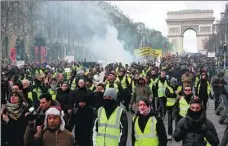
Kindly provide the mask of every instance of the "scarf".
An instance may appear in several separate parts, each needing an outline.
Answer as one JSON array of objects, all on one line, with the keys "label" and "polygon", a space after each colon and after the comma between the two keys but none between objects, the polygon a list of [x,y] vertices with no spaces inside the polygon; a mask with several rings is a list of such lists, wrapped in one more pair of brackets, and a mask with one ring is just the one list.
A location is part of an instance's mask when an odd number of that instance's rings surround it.
[{"label": "scarf", "polygon": [[24,111],[23,104],[17,104],[7,103],[6,106],[9,117],[10,117],[15,120],[18,120]]}]

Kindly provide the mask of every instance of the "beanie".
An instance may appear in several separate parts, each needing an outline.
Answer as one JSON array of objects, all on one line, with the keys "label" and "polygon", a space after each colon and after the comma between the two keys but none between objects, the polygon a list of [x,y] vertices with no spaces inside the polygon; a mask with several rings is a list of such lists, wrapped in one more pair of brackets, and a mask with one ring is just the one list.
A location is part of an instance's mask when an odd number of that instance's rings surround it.
[{"label": "beanie", "polygon": [[65,127],[65,122],[63,118],[64,114],[63,110],[62,112],[60,108],[56,107],[50,107],[45,113],[45,114],[44,129],[48,128],[48,124],[47,123],[48,117],[49,115],[53,115],[60,116],[61,122],[60,127],[60,131],[64,131]]},{"label": "beanie", "polygon": [[117,94],[114,88],[107,88],[104,93],[104,96],[109,96],[113,98],[115,100],[117,100]]},{"label": "beanie", "polygon": [[170,84],[175,85],[179,84],[178,83],[176,78],[171,78],[170,83]]}]

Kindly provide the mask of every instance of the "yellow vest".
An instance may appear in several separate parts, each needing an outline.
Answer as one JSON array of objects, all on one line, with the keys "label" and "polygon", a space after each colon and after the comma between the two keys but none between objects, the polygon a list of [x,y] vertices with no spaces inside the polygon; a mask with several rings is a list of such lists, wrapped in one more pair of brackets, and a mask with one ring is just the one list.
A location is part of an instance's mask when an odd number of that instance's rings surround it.
[{"label": "yellow vest", "polygon": [[56,92],[51,89],[48,90],[48,91],[52,97],[52,100],[56,100]]},{"label": "yellow vest", "polygon": [[[207,94],[209,95],[211,91],[210,83],[207,81]],[[199,95],[199,91],[200,89],[201,83],[199,83],[198,88],[198,93]]]},{"label": "yellow vest", "polygon": [[153,86],[156,82],[157,84],[158,79],[157,77],[155,80],[151,79],[151,81],[149,85],[150,89],[151,91]]},{"label": "yellow vest", "polygon": [[76,81],[75,80],[77,79],[74,78],[71,84],[71,90],[75,90],[76,86]]},{"label": "yellow vest", "polygon": [[165,90],[168,85],[166,80],[164,83],[163,85],[159,79],[158,84],[158,97],[164,97],[165,95]]},{"label": "yellow vest", "polygon": [[53,78],[56,78],[57,77],[57,73],[56,71],[53,75]]},{"label": "yellow vest", "polygon": [[[121,83],[122,89],[126,89],[127,88],[126,79],[126,78],[125,75],[121,81]],[[118,78],[115,80],[120,82],[120,79]]]},{"label": "yellow vest", "polygon": [[194,87],[197,87],[197,84],[200,79],[198,76],[195,78]]},{"label": "yellow vest", "polygon": [[90,88],[89,86],[89,90],[92,91],[93,91],[93,90],[95,86],[93,84]]},{"label": "yellow vest", "polygon": [[71,79],[70,78],[71,73],[69,72],[67,72],[66,75],[67,80]]},{"label": "yellow vest", "polygon": [[137,116],[134,124],[135,130],[135,138],[136,140],[134,145],[137,146],[147,146],[151,145],[154,146],[158,146],[159,144],[159,142],[157,134],[156,127],[157,121],[155,117],[150,117],[147,122],[146,126],[143,133],[142,132],[139,126],[138,118]]},{"label": "yellow vest", "polygon": [[32,92],[28,92],[28,98],[32,100],[33,102],[33,99]]},{"label": "yellow vest", "polygon": [[41,89],[38,87],[37,89],[36,87],[33,91],[37,93],[37,94],[38,100],[39,98],[42,93]]},{"label": "yellow vest", "polygon": [[187,113],[188,107],[189,109],[189,104],[187,102],[184,98],[185,97],[179,97],[181,98],[179,102],[179,110],[180,108],[179,114],[183,117],[185,117]]},{"label": "yellow vest", "polygon": [[211,145],[207,140],[205,137],[204,139],[206,142],[206,146],[211,146]]},{"label": "yellow vest", "polygon": [[107,119],[106,112],[104,108],[102,107],[101,106],[98,110],[98,131],[96,139],[96,146],[118,146],[120,138],[120,120],[122,113],[123,109],[121,107],[117,107],[110,117],[111,118]]},{"label": "yellow vest", "polygon": [[[173,106],[175,104],[176,98],[172,98],[168,97],[167,98],[166,106]],[[175,93],[174,92],[173,88],[172,88],[169,86],[167,86],[168,89],[171,94]]]},{"label": "yellow vest", "polygon": [[131,77],[127,77],[127,79],[129,83],[129,85],[131,85],[133,89],[132,81]]},{"label": "yellow vest", "polygon": [[[117,84],[115,82],[114,84],[114,88],[117,94],[119,92],[119,88]],[[108,80],[107,86],[106,84],[105,88],[110,88],[109,85],[110,87],[109,82]]]}]

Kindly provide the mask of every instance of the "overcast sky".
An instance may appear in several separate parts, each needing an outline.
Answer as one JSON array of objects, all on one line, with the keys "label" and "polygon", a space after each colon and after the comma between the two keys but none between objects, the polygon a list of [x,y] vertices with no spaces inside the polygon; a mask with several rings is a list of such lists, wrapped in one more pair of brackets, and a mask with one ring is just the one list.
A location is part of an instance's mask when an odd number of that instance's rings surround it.
[{"label": "overcast sky", "polygon": [[[214,16],[218,21],[220,18],[220,12],[223,12],[225,8],[225,5],[227,1],[187,1],[189,2],[183,1],[112,1],[111,4],[117,6],[126,15],[130,18],[135,22],[143,22],[148,28],[152,28],[156,30],[161,31],[164,36],[167,36],[167,26],[165,20],[168,17],[166,16],[168,11],[176,11],[186,9],[203,9],[201,10],[213,9],[214,11]],[[186,50],[189,52],[195,52],[197,51],[196,46],[196,34],[193,30],[189,30],[185,32],[184,37],[184,50]]]},{"label": "overcast sky", "polygon": [[168,11],[176,11],[186,9],[213,9],[214,11],[214,16],[217,19],[221,18],[220,17],[220,12],[224,12],[225,6],[226,1],[196,1],[198,2],[193,1],[189,2],[179,1],[112,1],[111,4],[116,6],[121,10],[122,10],[124,14],[128,16],[135,22],[144,22],[147,27],[155,29],[161,31],[163,35],[167,36],[167,28],[165,20],[167,17],[166,15]]}]

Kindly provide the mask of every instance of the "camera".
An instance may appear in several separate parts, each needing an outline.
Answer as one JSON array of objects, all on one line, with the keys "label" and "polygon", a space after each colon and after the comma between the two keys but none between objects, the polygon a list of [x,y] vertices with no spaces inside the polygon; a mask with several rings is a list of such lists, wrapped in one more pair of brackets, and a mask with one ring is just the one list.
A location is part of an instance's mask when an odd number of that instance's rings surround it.
[{"label": "camera", "polygon": [[32,107],[29,109],[29,113],[26,118],[28,121],[34,121],[35,119],[35,125],[38,126],[42,126],[44,122],[45,118],[45,113],[40,112],[41,110],[39,107],[36,111],[34,107]]}]

